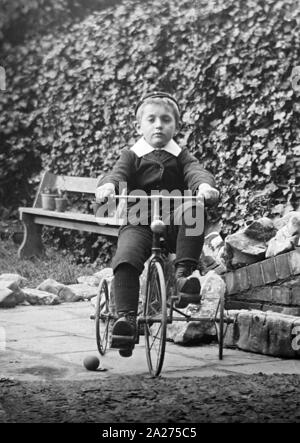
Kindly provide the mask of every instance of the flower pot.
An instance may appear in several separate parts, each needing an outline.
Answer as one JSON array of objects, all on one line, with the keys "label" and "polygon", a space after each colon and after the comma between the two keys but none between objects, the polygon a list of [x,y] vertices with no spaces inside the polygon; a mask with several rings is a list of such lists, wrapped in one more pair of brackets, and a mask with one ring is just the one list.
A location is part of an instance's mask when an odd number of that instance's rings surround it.
[{"label": "flower pot", "polygon": [[55,210],[55,195],[51,194],[41,194],[42,204],[42,208],[46,210]]},{"label": "flower pot", "polygon": [[56,197],[55,200],[55,205],[56,211],[60,212],[64,212],[66,210],[67,204],[67,199],[64,197]]}]

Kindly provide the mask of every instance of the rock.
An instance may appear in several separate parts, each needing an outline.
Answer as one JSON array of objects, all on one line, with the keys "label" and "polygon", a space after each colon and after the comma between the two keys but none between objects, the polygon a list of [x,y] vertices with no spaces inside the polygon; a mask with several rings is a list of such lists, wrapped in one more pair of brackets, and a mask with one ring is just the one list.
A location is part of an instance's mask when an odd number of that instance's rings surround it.
[{"label": "rock", "polygon": [[77,282],[81,284],[83,284],[91,286],[98,286],[100,282],[101,278],[97,277],[99,276],[94,275],[90,276],[91,275],[87,276],[81,276],[77,278]]},{"label": "rock", "polygon": [[287,225],[292,218],[294,218],[294,220],[292,223],[292,224],[296,223],[297,225],[297,218],[299,221],[300,217],[300,211],[290,211],[290,212],[283,216],[284,217],[274,219],[274,225],[277,230],[278,230]]},{"label": "rock", "polygon": [[28,301],[24,300],[24,301],[20,303],[20,306],[30,306],[30,303]]},{"label": "rock", "polygon": [[266,217],[263,217],[252,223],[247,227],[236,233],[228,236],[225,241],[225,246],[226,264],[230,270],[235,268],[255,263],[264,259],[268,246],[268,241],[276,235],[277,230],[272,220]]},{"label": "rock", "polygon": [[263,217],[253,222],[244,230],[244,234],[248,236],[250,238],[259,241],[266,242],[276,235],[277,229],[276,229],[272,220],[266,217]]},{"label": "rock", "polygon": [[225,243],[225,250],[226,264],[229,269],[234,269],[243,266],[255,263],[264,259],[268,246],[268,242],[278,233],[273,221],[266,217],[262,217],[245,228],[232,235],[227,236]]},{"label": "rock", "polygon": [[2,289],[0,285],[0,308],[11,308],[16,306],[17,304],[17,299],[13,291],[6,287],[2,287]]},{"label": "rock", "polygon": [[226,266],[224,256],[224,248],[225,244],[224,241],[218,232],[214,231],[208,234],[205,238],[202,253],[200,259],[201,268],[202,274],[206,274],[209,270],[213,270],[219,274],[225,273],[227,269]]},{"label": "rock", "polygon": [[67,286],[76,296],[79,299],[90,299],[96,296],[97,296],[97,287],[78,283],[80,284],[72,284]]},{"label": "rock", "polygon": [[204,315],[214,316],[221,296],[225,294],[226,289],[226,285],[223,279],[214,271],[209,271],[204,277],[200,277],[201,291],[200,290],[201,298],[201,310]]},{"label": "rock", "polygon": [[292,237],[296,235],[300,235],[300,213],[289,213],[290,217],[286,219],[286,223],[279,228],[275,238],[282,241],[283,241]]},{"label": "rock", "polygon": [[300,212],[296,212],[291,214],[288,222],[288,229],[292,236],[295,235],[300,235]]},{"label": "rock", "polygon": [[30,288],[24,288],[23,291],[25,295],[25,300],[31,304],[32,305],[53,305],[60,304],[61,302],[58,296],[58,295],[36,289]]},{"label": "rock", "polygon": [[20,288],[27,280],[17,274],[12,274],[6,273],[0,275],[0,290],[8,289],[13,292],[7,299],[5,296],[5,303],[4,301],[0,303],[0,307],[12,307],[24,301],[25,297],[23,292]]},{"label": "rock", "polygon": [[222,278],[214,271],[210,271],[203,277],[199,276],[201,287],[201,304],[199,305],[190,304],[183,312],[194,317],[205,317],[207,318],[200,321],[183,322],[175,321],[172,324],[168,325],[168,338],[179,344],[204,343],[210,342],[216,338],[216,333],[214,319],[219,301],[220,295],[224,295],[226,288],[226,286]]},{"label": "rock", "polygon": [[294,249],[294,245],[292,240],[288,239],[282,240],[280,240],[275,237],[270,240],[268,246],[266,253],[266,258],[268,258],[274,256],[290,251]]},{"label": "rock", "polygon": [[280,226],[274,238],[269,241],[268,247],[266,253],[266,257],[276,256],[282,253],[287,252],[294,249],[294,244],[298,244],[299,237],[300,233],[300,212],[291,212],[277,222],[277,226]]},{"label": "rock", "polygon": [[60,290],[58,295],[62,303],[63,302],[76,302],[82,300],[82,297],[79,295],[68,286],[70,285],[66,285]]},{"label": "rock", "polygon": [[62,284],[58,282],[53,279],[48,279],[44,281],[37,287],[38,290],[47,292],[58,296],[61,302],[76,302],[83,299],[79,295],[74,292],[69,286]]},{"label": "rock", "polygon": [[12,273],[4,273],[0,275],[0,282],[4,280],[7,282],[11,282],[10,287],[12,290],[22,287],[26,284],[27,280],[27,279],[23,277],[18,274]]},{"label": "rock", "polygon": [[[216,337],[216,331],[213,324],[209,318],[201,320],[201,322],[193,321],[187,323],[179,322],[177,321],[170,325],[168,325],[167,338],[177,344],[185,345],[199,343],[208,343],[213,341]],[[193,316],[197,317],[197,315],[200,316],[200,312],[195,309]]]},{"label": "rock", "polygon": [[225,240],[225,248],[226,264],[229,269],[254,263],[260,261],[264,259],[267,248],[267,243],[263,241],[256,240],[249,237],[245,234],[243,230],[231,235],[227,236]]},{"label": "rock", "polygon": [[105,268],[93,274],[94,277],[99,278],[99,283],[102,278],[109,278],[113,277],[113,269],[111,268]]}]

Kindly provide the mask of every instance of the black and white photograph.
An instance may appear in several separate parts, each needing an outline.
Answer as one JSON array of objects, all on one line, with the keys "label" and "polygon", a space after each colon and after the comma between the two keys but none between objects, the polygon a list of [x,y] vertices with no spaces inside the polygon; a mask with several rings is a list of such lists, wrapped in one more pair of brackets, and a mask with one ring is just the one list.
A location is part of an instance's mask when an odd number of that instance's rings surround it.
[{"label": "black and white photograph", "polygon": [[93,423],[85,437],[91,441],[169,439],[200,440],[205,423],[300,423],[300,4],[297,0],[0,0],[0,423]]}]

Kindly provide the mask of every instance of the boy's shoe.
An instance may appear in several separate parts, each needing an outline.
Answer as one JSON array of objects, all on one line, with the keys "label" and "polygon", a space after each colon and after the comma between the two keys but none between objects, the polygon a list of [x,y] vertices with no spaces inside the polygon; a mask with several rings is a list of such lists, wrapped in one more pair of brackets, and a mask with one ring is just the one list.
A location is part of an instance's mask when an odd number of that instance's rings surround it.
[{"label": "boy's shoe", "polygon": [[201,287],[199,277],[193,274],[197,266],[192,262],[182,262],[177,265],[175,274],[177,294],[178,299],[175,303],[175,307],[181,309],[187,307],[191,303],[200,303],[201,298],[200,293]]},{"label": "boy's shoe", "polygon": [[[120,315],[119,319],[114,323],[112,330],[111,345],[110,347],[119,349],[123,351],[127,350],[127,353],[134,348],[136,337],[137,322],[136,318],[136,314],[132,312],[125,313],[119,313]],[[125,356],[126,352],[123,352],[124,355],[120,355]],[[127,356],[131,355],[126,355]]]},{"label": "boy's shoe", "polygon": [[120,349],[119,352],[120,356],[127,358],[125,357],[131,357],[132,355],[133,350],[132,348],[128,348],[126,349]]}]

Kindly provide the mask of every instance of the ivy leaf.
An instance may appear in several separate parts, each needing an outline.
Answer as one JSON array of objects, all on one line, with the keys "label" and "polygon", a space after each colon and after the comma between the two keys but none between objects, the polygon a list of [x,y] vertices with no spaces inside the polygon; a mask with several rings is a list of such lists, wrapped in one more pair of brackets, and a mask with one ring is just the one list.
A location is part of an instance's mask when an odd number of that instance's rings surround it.
[{"label": "ivy leaf", "polygon": [[286,155],[279,153],[278,153],[276,157],[275,163],[277,167],[278,167],[286,163]]},{"label": "ivy leaf", "polygon": [[252,135],[255,136],[259,137],[260,138],[265,138],[269,133],[269,129],[265,128],[266,129],[260,129],[252,131]]}]

